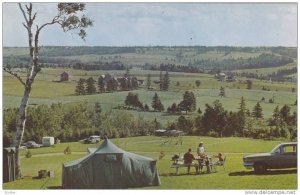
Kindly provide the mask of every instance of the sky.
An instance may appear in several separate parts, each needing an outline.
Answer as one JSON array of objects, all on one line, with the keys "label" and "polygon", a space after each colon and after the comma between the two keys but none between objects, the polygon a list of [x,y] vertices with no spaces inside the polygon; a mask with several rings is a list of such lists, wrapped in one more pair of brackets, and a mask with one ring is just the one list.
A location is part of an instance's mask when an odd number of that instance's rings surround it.
[{"label": "sky", "polygon": [[[42,31],[40,37],[40,45],[47,46],[152,46],[160,45],[167,46],[191,46],[195,45],[212,46],[297,46],[297,3],[180,3],[86,3],[86,15],[94,21],[93,26],[87,30],[88,35],[85,42],[73,33],[65,33],[57,26],[49,26]],[[16,3],[3,3],[2,30],[3,42],[3,46],[27,46],[27,33],[22,24],[24,20],[21,11]],[[56,3],[34,3],[33,8],[37,13],[37,23],[40,24],[51,20],[56,13]]]}]

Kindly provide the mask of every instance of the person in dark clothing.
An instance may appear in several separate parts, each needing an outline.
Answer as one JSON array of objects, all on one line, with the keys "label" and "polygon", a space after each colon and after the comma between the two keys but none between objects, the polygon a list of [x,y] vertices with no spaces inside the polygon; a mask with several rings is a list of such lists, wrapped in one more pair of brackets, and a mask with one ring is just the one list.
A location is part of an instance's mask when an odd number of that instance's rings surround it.
[{"label": "person in dark clothing", "polygon": [[187,171],[189,175],[190,169],[190,167],[193,162],[193,161],[195,158],[191,151],[190,147],[188,150],[189,151],[185,153],[184,156],[184,164],[188,165],[187,166]]}]

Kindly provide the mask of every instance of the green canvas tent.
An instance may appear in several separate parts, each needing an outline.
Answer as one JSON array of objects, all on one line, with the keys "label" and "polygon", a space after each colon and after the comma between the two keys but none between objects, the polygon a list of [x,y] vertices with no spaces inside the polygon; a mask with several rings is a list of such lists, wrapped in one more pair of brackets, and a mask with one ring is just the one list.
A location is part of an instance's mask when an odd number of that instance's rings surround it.
[{"label": "green canvas tent", "polygon": [[105,140],[97,150],[89,150],[93,152],[85,157],[68,163],[63,164],[62,173],[62,187],[65,189],[118,189],[160,185],[160,180],[156,165],[156,161],[150,158],[127,152],[119,148],[106,138]]}]

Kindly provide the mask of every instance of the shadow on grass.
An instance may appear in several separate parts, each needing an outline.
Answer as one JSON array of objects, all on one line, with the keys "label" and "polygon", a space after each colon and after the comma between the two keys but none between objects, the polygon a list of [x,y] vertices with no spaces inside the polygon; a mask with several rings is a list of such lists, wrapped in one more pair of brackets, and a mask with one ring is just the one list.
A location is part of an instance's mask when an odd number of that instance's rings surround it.
[{"label": "shadow on grass", "polygon": [[47,189],[63,189],[62,186],[48,186]]},{"label": "shadow on grass", "polygon": [[229,173],[229,176],[240,176],[257,175],[275,175],[288,174],[292,174],[297,173],[297,169],[292,169],[287,170],[270,170],[265,173],[259,173],[261,174],[256,173],[253,171],[247,171],[233,172]]},{"label": "shadow on grass", "polygon": [[181,173],[178,175],[175,173],[164,173],[160,174],[161,177],[165,177],[178,176],[197,176],[205,174],[212,174],[210,173],[191,173],[189,174],[185,173]]}]

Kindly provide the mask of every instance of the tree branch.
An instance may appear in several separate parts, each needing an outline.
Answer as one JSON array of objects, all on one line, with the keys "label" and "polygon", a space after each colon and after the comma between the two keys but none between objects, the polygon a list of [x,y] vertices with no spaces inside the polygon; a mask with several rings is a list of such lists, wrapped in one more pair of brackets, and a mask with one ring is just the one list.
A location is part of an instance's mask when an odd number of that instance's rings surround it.
[{"label": "tree branch", "polygon": [[4,71],[10,74],[15,77],[20,81],[23,86],[25,86],[25,83],[20,76],[10,70],[6,68],[3,68]]},{"label": "tree branch", "polygon": [[25,20],[26,20],[27,25],[28,23],[28,18],[27,18],[24,10],[21,4],[22,3],[18,3],[20,9],[23,15]]}]

